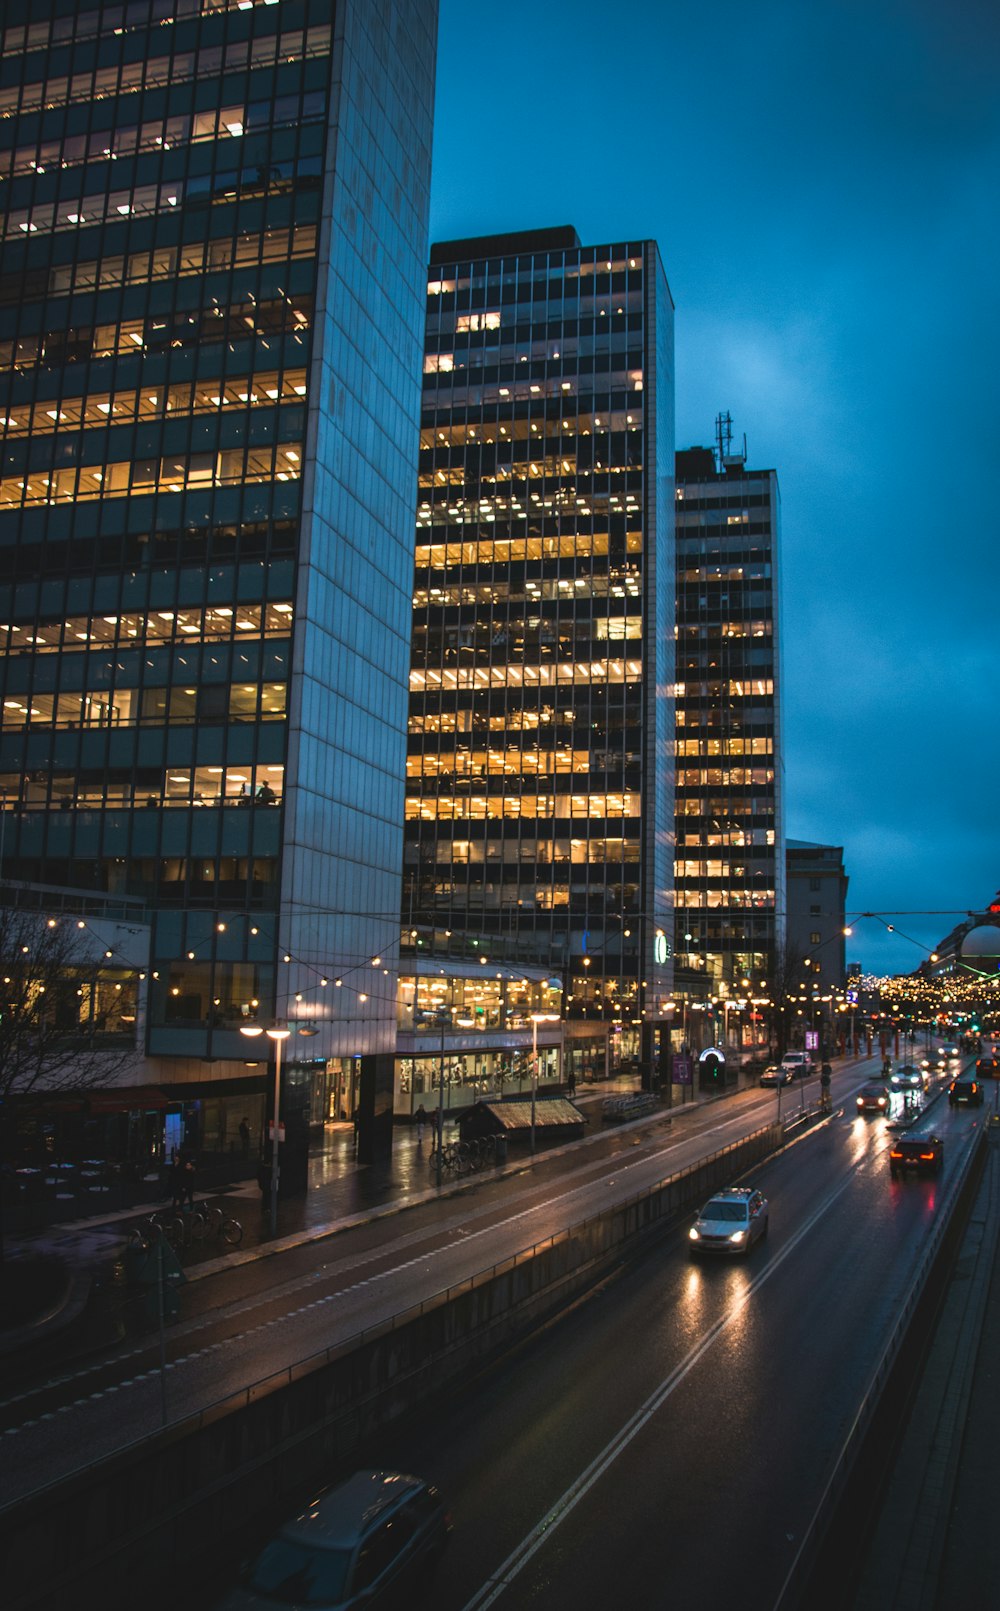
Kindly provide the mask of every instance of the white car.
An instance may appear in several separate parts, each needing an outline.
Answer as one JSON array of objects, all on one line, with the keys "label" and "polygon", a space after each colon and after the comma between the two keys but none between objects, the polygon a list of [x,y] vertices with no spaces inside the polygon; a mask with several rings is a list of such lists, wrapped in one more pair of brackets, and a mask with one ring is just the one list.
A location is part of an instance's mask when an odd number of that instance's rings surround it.
[{"label": "white car", "polygon": [[803,1051],[790,1051],[785,1054],[781,1061],[780,1067],[789,1070],[791,1078],[803,1077],[812,1070],[812,1059],[810,1053]]},{"label": "white car", "polygon": [[766,1237],[768,1230],[769,1210],[767,1201],[759,1190],[746,1187],[732,1187],[717,1192],[702,1209],[689,1231],[690,1253],[713,1252],[728,1254],[746,1254],[754,1242]]}]

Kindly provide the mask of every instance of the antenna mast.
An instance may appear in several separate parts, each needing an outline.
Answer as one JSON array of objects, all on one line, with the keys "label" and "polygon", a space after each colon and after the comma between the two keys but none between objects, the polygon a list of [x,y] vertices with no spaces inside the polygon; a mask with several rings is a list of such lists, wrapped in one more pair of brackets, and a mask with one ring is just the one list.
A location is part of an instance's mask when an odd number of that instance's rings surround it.
[{"label": "antenna mast", "polygon": [[731,456],[732,440],[732,419],[728,411],[724,414],[720,412],[716,418],[716,449],[718,464],[718,468],[721,474],[726,459]]}]

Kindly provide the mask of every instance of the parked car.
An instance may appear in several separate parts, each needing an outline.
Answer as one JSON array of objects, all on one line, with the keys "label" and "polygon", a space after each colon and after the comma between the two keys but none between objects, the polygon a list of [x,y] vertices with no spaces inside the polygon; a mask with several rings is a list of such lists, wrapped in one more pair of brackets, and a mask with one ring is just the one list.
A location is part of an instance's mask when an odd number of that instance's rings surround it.
[{"label": "parked car", "polygon": [[943,1142],[939,1136],[932,1134],[919,1135],[910,1133],[899,1136],[893,1142],[889,1156],[891,1177],[895,1179],[909,1168],[921,1173],[939,1173],[943,1165]]},{"label": "parked car", "polygon": [[864,1085],[857,1094],[856,1105],[859,1112],[881,1114],[887,1111],[890,1099],[883,1083],[872,1081]]},{"label": "parked car", "polygon": [[690,1250],[693,1254],[703,1252],[734,1254],[747,1253],[753,1244],[768,1235],[769,1205],[759,1190],[743,1187],[732,1187],[718,1192],[702,1209],[689,1231]]},{"label": "parked car", "polygon": [[243,1572],[239,1586],[223,1601],[218,1611],[274,1611],[275,1605],[309,1607],[311,1611],[339,1611],[401,1604],[424,1593],[428,1576],[446,1545],[451,1523],[435,1486],[419,1478],[390,1471],[364,1470],[315,1496],[299,1513],[284,1524]]},{"label": "parked car", "polygon": [[780,1065],[772,1064],[765,1068],[759,1079],[760,1087],[776,1087],[786,1085],[793,1077],[791,1071]]},{"label": "parked car", "polygon": [[982,1105],[984,1098],[984,1088],[982,1082],[971,1074],[964,1074],[953,1079],[949,1087],[948,1099],[950,1105],[956,1105],[960,1103],[966,1103],[970,1105]]}]

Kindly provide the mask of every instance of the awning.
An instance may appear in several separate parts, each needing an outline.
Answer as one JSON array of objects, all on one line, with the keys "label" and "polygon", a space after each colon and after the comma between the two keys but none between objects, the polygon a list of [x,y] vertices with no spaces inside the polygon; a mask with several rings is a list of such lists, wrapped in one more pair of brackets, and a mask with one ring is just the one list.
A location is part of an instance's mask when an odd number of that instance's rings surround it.
[{"label": "awning", "polygon": [[[467,1109],[466,1113],[486,1112],[499,1123],[505,1131],[530,1130],[532,1125],[532,1105],[530,1100],[502,1100],[496,1102],[482,1101]],[[584,1116],[570,1101],[560,1098],[543,1098],[536,1101],[534,1111],[535,1130],[541,1130],[552,1126],[584,1125],[586,1121]]]},{"label": "awning", "polygon": [[140,1111],[163,1110],[169,1105],[169,1099],[159,1087],[149,1086],[136,1086],[87,1092],[87,1101],[91,1115]]}]

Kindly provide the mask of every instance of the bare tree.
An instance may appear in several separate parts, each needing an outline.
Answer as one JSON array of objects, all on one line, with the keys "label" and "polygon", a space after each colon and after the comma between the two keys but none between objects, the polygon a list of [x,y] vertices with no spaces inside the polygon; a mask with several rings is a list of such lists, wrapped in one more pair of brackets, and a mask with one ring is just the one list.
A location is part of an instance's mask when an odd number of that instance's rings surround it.
[{"label": "bare tree", "polygon": [[42,1092],[83,1090],[118,1081],[138,1060],[136,1033],[138,976],[134,968],[103,950],[91,927],[68,917],[50,918],[18,908],[0,906],[0,1100],[7,1104]]},{"label": "bare tree", "polygon": [[790,1021],[793,1000],[797,1009],[805,957],[805,953],[799,945],[787,943],[776,955],[774,968],[768,982],[768,991],[772,1007],[772,1022],[775,1041],[775,1055],[780,1059],[788,1048]]},{"label": "bare tree", "polygon": [[[15,1116],[21,1105],[46,1093],[80,1091],[116,1082],[138,1063],[136,1028],[139,977],[135,968],[106,948],[93,924],[67,917],[46,917],[33,910],[0,905],[0,1161],[7,1159],[15,1128]],[[0,1264],[4,1258],[3,1194],[0,1190]]]}]

